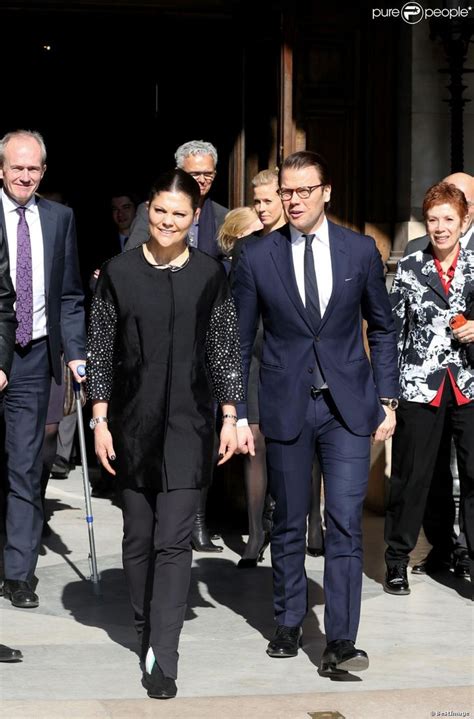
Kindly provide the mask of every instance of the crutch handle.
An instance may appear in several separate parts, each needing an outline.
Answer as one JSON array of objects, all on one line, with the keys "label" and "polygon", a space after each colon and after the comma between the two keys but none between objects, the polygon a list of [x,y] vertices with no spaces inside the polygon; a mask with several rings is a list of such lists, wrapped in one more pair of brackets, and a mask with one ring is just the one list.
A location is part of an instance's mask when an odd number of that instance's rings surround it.
[{"label": "crutch handle", "polygon": [[[74,378],[74,375],[72,375],[73,381],[73,389],[76,396],[77,397],[80,392],[81,386]],[[78,375],[83,378],[86,374],[86,366],[84,365],[79,365],[76,370]]]}]

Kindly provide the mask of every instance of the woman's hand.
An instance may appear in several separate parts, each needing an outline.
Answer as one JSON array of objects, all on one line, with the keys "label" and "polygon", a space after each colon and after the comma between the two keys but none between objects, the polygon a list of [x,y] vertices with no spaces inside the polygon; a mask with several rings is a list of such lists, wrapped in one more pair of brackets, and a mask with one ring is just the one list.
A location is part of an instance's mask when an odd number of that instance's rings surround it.
[{"label": "woman's hand", "polygon": [[115,460],[115,452],[113,446],[113,439],[106,422],[100,422],[94,429],[94,436],[95,452],[97,457],[104,468],[112,475],[116,475],[116,471],[110,465],[109,460]]},{"label": "woman's hand", "polygon": [[236,427],[234,423],[224,420],[220,434],[220,444],[218,452],[219,460],[217,463],[217,467],[228,461],[236,451],[238,444]]},{"label": "woman's hand", "polygon": [[388,407],[384,405],[383,408],[385,412],[386,416],[382,422],[377,428],[373,436],[373,441],[385,441],[391,437],[394,433],[396,425],[396,412]]},{"label": "woman's hand", "polygon": [[474,320],[467,320],[460,328],[452,330],[453,335],[459,342],[463,343],[467,343],[474,342]]}]

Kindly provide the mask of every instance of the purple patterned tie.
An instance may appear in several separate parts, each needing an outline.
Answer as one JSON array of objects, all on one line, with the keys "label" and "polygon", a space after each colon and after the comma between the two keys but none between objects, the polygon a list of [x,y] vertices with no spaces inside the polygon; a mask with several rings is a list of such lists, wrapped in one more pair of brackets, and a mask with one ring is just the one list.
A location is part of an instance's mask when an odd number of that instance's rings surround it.
[{"label": "purple patterned tie", "polygon": [[24,347],[32,340],[33,318],[33,297],[32,264],[30,236],[28,224],[25,217],[26,207],[18,207],[19,220],[17,230],[17,256],[16,279],[16,313],[18,324],[16,332],[16,341],[20,346]]}]

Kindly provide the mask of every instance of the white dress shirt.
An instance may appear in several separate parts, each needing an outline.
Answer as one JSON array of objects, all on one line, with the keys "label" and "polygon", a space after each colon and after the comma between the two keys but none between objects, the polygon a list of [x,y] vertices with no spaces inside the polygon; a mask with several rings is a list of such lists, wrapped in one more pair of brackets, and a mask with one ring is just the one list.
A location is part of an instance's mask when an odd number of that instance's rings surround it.
[{"label": "white dress shirt", "polygon": [[[312,241],[312,247],[318,292],[321,318],[324,315],[332,292],[333,278],[327,217],[324,217],[323,221]],[[301,232],[290,224],[293,264],[298,288],[303,304],[306,305],[304,277],[304,258],[306,241]],[[242,418],[237,421],[237,427],[248,426],[248,418]]]},{"label": "white dress shirt", "polygon": [[[315,235],[312,242],[312,247],[318,291],[321,317],[323,317],[331,296],[333,284],[333,278],[329,238],[328,222],[325,216],[323,221]],[[304,277],[304,267],[305,239],[300,231],[290,225],[293,262],[297,285],[303,304],[306,305]]]},{"label": "white dress shirt", "polygon": [[[47,332],[45,297],[44,256],[43,238],[38,208],[34,196],[26,205],[25,217],[28,224],[30,236],[32,261],[33,295],[33,329],[32,336],[33,340],[46,336]],[[19,205],[10,198],[2,189],[0,196],[4,212],[9,258],[10,273],[13,284],[16,290],[17,244],[17,231],[19,216],[16,211]]]}]

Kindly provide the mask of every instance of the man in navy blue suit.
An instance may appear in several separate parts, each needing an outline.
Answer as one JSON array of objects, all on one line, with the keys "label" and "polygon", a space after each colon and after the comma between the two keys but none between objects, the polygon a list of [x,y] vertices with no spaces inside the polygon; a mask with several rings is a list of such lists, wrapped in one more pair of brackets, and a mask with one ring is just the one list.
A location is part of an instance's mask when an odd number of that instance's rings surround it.
[{"label": "man in navy blue suit", "polygon": [[0,175],[4,183],[0,195],[0,223],[7,241],[10,274],[16,291],[16,314],[18,323],[14,356],[8,387],[2,395],[7,479],[6,542],[4,549],[4,596],[17,608],[35,608],[39,601],[32,584],[39,551],[43,522],[41,495],[42,449],[52,375],[58,385],[62,380],[61,352],[78,383],[83,380],[77,373],[78,366],[85,363],[85,340],[84,299],[78,265],[74,216],[72,210],[64,205],[41,198],[35,194],[46,169],[46,150],[43,139],[38,132],[20,130],[6,134],[0,141]]},{"label": "man in navy blue suit", "polygon": [[[399,386],[395,332],[381,258],[373,239],[327,221],[324,210],[331,197],[331,185],[326,162],[316,153],[304,151],[287,156],[280,171],[280,194],[289,224],[262,238],[250,238],[244,243],[232,282],[238,310],[245,378],[248,371],[259,312],[264,323],[264,343],[261,362],[259,393],[260,427],[266,438],[269,490],[276,503],[271,544],[276,632],[266,651],[270,657],[295,657],[302,640],[302,624],[307,611],[307,581],[305,571],[305,530],[311,495],[311,469],[316,452],[323,471],[325,491],[326,553],[324,580],[326,645],[319,671],[323,676],[368,668],[368,654],[354,646],[360,617],[362,577],[362,510],[368,482],[371,439],[384,441],[393,435]],[[253,454],[252,434],[246,424],[246,405],[238,406],[240,452]],[[368,359],[363,342],[363,319],[367,321]]]}]

